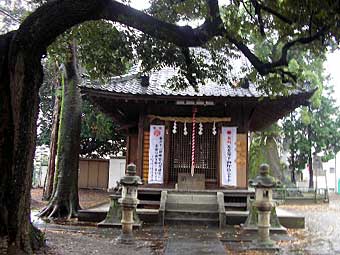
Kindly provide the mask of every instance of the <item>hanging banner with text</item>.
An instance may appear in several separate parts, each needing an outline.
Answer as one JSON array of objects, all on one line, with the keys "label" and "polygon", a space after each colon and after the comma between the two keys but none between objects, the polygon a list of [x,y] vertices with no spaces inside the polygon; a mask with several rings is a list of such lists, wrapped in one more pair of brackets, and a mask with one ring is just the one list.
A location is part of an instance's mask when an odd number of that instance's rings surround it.
[{"label": "hanging banner with text", "polygon": [[236,162],[237,152],[236,148],[237,132],[237,127],[222,127],[221,143],[221,147],[222,173],[222,185],[226,185],[235,186],[237,185],[237,179]]},{"label": "hanging banner with text", "polygon": [[165,126],[161,125],[150,125],[150,134],[149,157],[149,166],[148,183],[151,184],[162,184],[163,182],[163,171],[164,149],[164,134]]}]

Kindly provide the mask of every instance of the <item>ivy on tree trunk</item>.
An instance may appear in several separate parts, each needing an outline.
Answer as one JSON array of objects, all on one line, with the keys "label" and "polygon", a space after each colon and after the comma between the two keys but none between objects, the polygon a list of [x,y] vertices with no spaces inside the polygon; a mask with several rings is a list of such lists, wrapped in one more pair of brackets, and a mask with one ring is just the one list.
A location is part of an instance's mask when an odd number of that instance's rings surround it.
[{"label": "ivy on tree trunk", "polygon": [[76,50],[75,41],[69,45],[70,51],[67,62],[65,65],[66,75],[62,90],[61,114],[60,119],[58,140],[57,159],[57,165],[55,175],[52,195],[49,204],[41,211],[40,216],[42,217],[57,218],[70,218],[76,216],[79,208],[78,189],[78,175],[79,161],[80,139],[81,115],[81,100],[79,88],[77,87],[78,82]]}]

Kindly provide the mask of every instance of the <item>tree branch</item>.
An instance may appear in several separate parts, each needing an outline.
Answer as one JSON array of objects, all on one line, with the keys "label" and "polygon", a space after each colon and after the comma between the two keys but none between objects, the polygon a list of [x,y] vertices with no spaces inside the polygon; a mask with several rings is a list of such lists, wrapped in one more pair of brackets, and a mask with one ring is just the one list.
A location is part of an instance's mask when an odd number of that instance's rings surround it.
[{"label": "tree branch", "polygon": [[47,46],[53,42],[57,36],[73,26],[88,20],[92,20],[105,19],[120,23],[137,29],[158,39],[174,43],[180,47],[194,47],[201,46],[215,36],[223,35],[223,23],[219,15],[218,0],[206,0],[209,11],[209,16],[203,24],[197,28],[193,28],[189,26],[180,26],[162,21],[143,12],[113,0],[56,0],[44,4],[28,17],[21,25],[15,40],[20,42],[18,47],[28,48],[41,55],[45,52]]},{"label": "tree branch", "polygon": [[288,65],[288,52],[290,48],[297,44],[307,44],[312,42],[318,39],[325,34],[329,27],[325,26],[312,36],[306,37],[301,37],[291,41],[287,42],[282,48],[281,53],[281,57],[277,61],[271,62],[266,63],[262,61],[253,53],[251,51],[244,43],[238,40],[230,34],[226,34],[226,38],[238,48],[243,54],[251,63],[258,72],[262,75],[266,75],[275,71],[276,68]]},{"label": "tree branch", "polygon": [[260,9],[262,9],[271,14],[275,16],[281,20],[282,21],[290,25],[292,25],[294,22],[280,13],[273,9],[260,3],[255,0],[257,3]]},{"label": "tree branch", "polygon": [[[212,38],[216,36],[224,36],[242,52],[261,75],[265,75],[276,70],[276,68],[288,65],[287,55],[290,48],[297,44],[307,44],[321,37],[326,33],[329,26],[324,27],[312,36],[299,38],[286,43],[281,50],[281,56],[276,62],[263,62],[253,53],[246,44],[225,29],[220,16],[218,2],[217,0],[206,0],[208,8],[208,14],[206,20],[201,26],[194,28],[187,26],[180,26],[162,21],[143,12],[135,9],[113,0],[55,0],[44,4],[28,17],[21,25],[13,41],[13,52],[18,52],[14,48],[20,48],[40,58],[45,51],[47,46],[54,41],[56,37],[68,29],[75,25],[88,20],[92,20],[105,19],[120,23],[137,29],[158,39],[173,43],[182,48],[202,46]],[[268,8],[258,3],[259,8],[268,11]],[[274,11],[270,10],[275,16],[279,15]]]},{"label": "tree branch", "polygon": [[258,2],[256,1],[258,0],[250,0],[252,4],[253,5],[255,10],[255,14],[256,14],[259,25],[260,33],[263,37],[265,37],[264,24],[261,13],[261,8]]},{"label": "tree branch", "polygon": [[330,26],[325,26],[318,31],[318,32],[311,36],[305,37],[301,37],[286,43],[283,47],[281,51],[281,55],[280,59],[276,61],[269,65],[268,63],[267,65],[268,67],[275,68],[280,66],[284,66],[288,65],[287,55],[290,48],[297,44],[301,44],[303,45],[308,44],[318,39],[324,35],[329,27]]}]

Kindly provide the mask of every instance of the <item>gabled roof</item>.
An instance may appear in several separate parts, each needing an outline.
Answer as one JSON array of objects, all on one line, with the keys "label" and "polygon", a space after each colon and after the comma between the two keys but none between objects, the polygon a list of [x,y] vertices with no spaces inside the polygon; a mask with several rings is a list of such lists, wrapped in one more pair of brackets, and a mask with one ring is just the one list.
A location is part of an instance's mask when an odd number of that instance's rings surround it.
[{"label": "gabled roof", "polygon": [[[142,86],[141,77],[140,73],[134,70],[128,74],[114,77],[110,79],[108,83],[101,83],[97,81],[84,80],[80,87],[84,89],[93,89],[99,91],[103,91],[121,94],[132,95],[157,96],[171,96],[216,97],[241,97],[258,98],[264,95],[257,90],[255,85],[249,82],[249,88],[236,87],[232,87],[228,84],[222,84],[209,80],[204,85],[200,84],[198,85],[198,89],[196,90],[191,86],[181,90],[170,88],[169,83],[170,79],[177,75],[177,70],[171,67],[165,67],[163,68],[152,72],[149,77],[149,82],[148,86]],[[300,91],[295,90],[290,93],[298,95]]]},{"label": "gabled roof", "polygon": [[[105,113],[109,115],[122,125],[132,123],[136,124],[136,120],[138,120],[138,111],[142,110],[143,106],[147,102],[161,102],[158,106],[169,103],[176,104],[180,101],[207,102],[213,101],[213,104],[220,105],[237,105],[240,112],[245,107],[249,115],[243,120],[249,124],[249,130],[253,131],[262,129],[293,111],[297,107],[308,104],[308,100],[313,94],[315,90],[292,90],[288,96],[283,95],[279,95],[274,98],[264,95],[257,90],[254,84],[249,83],[249,88],[236,87],[232,87],[228,84],[220,84],[209,80],[205,85],[198,85],[198,91],[191,87],[181,90],[176,90],[167,86],[167,81],[176,76],[177,72],[174,68],[169,67],[165,67],[150,74],[147,84],[141,84],[145,81],[136,69],[128,74],[111,78],[108,83],[101,83],[97,81],[84,80],[80,86],[82,93],[84,94]],[[166,115],[165,111],[171,111],[172,108],[167,107],[162,113]],[[213,110],[210,114],[219,114]],[[191,113],[191,108],[185,109]]]}]

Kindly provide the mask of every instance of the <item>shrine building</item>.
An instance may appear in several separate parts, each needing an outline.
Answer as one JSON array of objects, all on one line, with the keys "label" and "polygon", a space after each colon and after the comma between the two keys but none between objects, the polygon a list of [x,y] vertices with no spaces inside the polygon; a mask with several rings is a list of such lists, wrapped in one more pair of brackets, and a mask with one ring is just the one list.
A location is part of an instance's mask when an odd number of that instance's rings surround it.
[{"label": "shrine building", "polygon": [[[171,89],[167,84],[169,80],[176,75],[176,70],[168,66],[145,76],[135,71],[125,75],[114,77],[106,84],[87,81],[81,85],[82,94],[87,98],[103,112],[109,116],[125,130],[127,135],[127,147],[126,164],[133,163],[137,165],[137,173],[144,181],[144,188],[164,188],[171,189],[185,187],[196,189],[247,189],[249,168],[248,159],[248,134],[252,131],[260,131],[289,113],[301,105],[307,105],[313,91],[305,90],[294,90],[287,96],[277,96],[273,98],[264,95],[257,91],[254,84],[246,83],[239,87],[232,87],[228,84],[221,84],[211,81],[204,85],[198,85],[197,91],[192,87],[180,90]],[[194,184],[190,187],[192,180]]]}]

